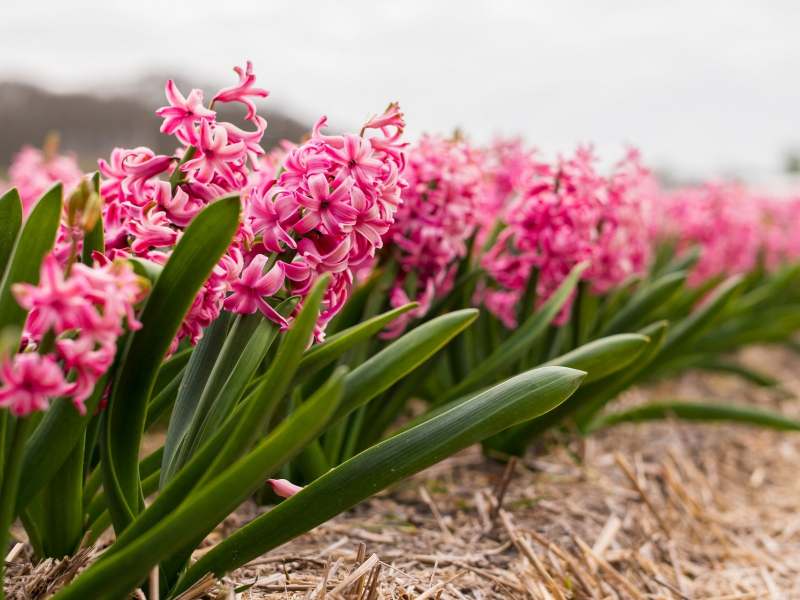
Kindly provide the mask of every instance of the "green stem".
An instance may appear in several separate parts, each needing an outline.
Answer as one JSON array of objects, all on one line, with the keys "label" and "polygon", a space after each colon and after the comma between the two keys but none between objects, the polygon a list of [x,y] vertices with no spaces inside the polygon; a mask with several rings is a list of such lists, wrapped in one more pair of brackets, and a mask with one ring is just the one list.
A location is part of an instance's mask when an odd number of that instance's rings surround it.
[{"label": "green stem", "polygon": [[[5,554],[8,541],[9,529],[15,506],[16,498],[25,443],[27,440],[30,428],[30,419],[21,417],[16,420],[13,437],[7,459],[2,489],[0,493],[0,550]],[[4,598],[3,586],[0,586],[0,600]],[[3,574],[4,563],[0,568],[0,578]]]}]

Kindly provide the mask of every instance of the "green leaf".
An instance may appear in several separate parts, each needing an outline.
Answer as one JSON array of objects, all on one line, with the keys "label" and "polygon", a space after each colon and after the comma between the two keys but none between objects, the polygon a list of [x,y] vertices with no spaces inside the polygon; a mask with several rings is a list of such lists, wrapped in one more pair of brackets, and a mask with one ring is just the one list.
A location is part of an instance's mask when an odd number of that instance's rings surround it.
[{"label": "green leaf", "polygon": [[717,323],[726,310],[742,291],[742,276],[734,276],[721,283],[712,293],[705,303],[680,322],[668,333],[657,361],[662,364],[682,353],[686,352],[687,346],[705,332],[713,328]]},{"label": "green leaf", "polygon": [[608,293],[600,306],[597,320],[598,324],[598,331],[602,331],[606,324],[619,312],[620,308],[629,301],[631,292],[642,280],[642,275],[634,274],[629,276],[617,287]]},{"label": "green leaf", "polygon": [[634,330],[640,327],[645,323],[655,310],[667,305],[679,292],[685,282],[687,275],[685,271],[677,271],[666,275],[645,286],[635,293],[627,305],[612,318],[602,331],[601,336],[605,336]]},{"label": "green leaf", "polygon": [[6,269],[0,282],[0,331],[10,326],[24,327],[28,312],[18,305],[10,290],[14,283],[38,284],[41,264],[46,253],[52,249],[59,226],[62,212],[62,185],[57,183],[45,193],[33,208],[16,240]]},{"label": "green leaf", "polygon": [[[651,341],[649,337],[639,334],[621,334],[597,340],[550,361],[542,366],[555,365],[575,368],[588,372],[582,386],[589,388],[593,382],[600,381],[624,369],[636,361],[643,353]],[[574,396],[542,417],[516,426],[485,441],[486,447],[510,454],[520,454],[530,441],[547,429],[557,424],[572,413],[581,399]]]},{"label": "green leaf", "polygon": [[775,387],[779,385],[779,381],[775,378],[769,375],[747,368],[743,366],[717,357],[713,357],[697,362],[695,367],[704,370],[728,373],[737,375],[750,382],[761,387]]},{"label": "green leaf", "polygon": [[188,444],[188,431],[198,407],[204,389],[225,343],[232,314],[228,311],[222,311],[219,316],[204,330],[204,334],[195,348],[186,367],[185,383],[178,390],[172,415],[168,427],[161,473],[160,490],[168,483],[175,473],[176,456],[183,444]]},{"label": "green leaf", "polygon": [[144,428],[146,432],[174,405],[182,382],[185,376],[185,369],[179,372],[167,385],[162,388],[158,394],[148,405]]},{"label": "green leaf", "polygon": [[[149,398],[160,367],[166,356],[171,344],[199,291],[229,246],[239,224],[240,199],[237,193],[215,201],[202,210],[190,224],[168,260],[161,275],[153,286],[140,318],[143,328],[133,333],[123,355],[106,410],[108,427],[106,457],[104,464],[104,484],[113,470],[125,503],[136,514],[139,498],[138,460]],[[118,502],[109,501],[109,508],[117,533],[127,526],[125,515]]]},{"label": "green leaf", "polygon": [[43,515],[41,533],[45,556],[61,559],[65,556],[72,556],[77,549],[83,535],[82,486],[84,445],[82,435],[80,440],[75,444],[54,476],[45,487],[42,497],[43,507]]},{"label": "green leaf", "polygon": [[644,328],[638,332],[650,338],[651,342],[645,347],[640,355],[626,369],[608,377],[582,387],[570,400],[569,413],[574,419],[581,430],[586,422],[610,401],[615,398],[623,391],[641,379],[648,368],[658,356],[669,331],[669,323],[665,321],[659,321]]},{"label": "green leaf", "polygon": [[14,514],[18,516],[54,476],[75,446],[80,441],[105,392],[110,372],[99,379],[91,396],[85,401],[86,413],[82,416],[69,398],[60,398],[54,401],[51,407],[44,415],[39,425],[28,440],[26,444],[22,461],[22,469],[25,475],[20,482]]},{"label": "green leaf", "polygon": [[479,312],[474,309],[464,309],[440,316],[408,332],[355,369],[347,376],[345,391],[338,417],[342,418],[367,402],[422,364],[477,318]]},{"label": "green leaf", "polygon": [[572,294],[584,270],[589,266],[590,262],[586,261],[575,266],[570,273],[543,306],[510,335],[493,353],[482,362],[464,379],[452,388],[439,402],[443,403],[460,396],[480,386],[481,382],[499,370],[508,368],[510,364],[519,359],[528,348],[541,336]]},{"label": "green leaf", "polygon": [[209,572],[219,576],[286,542],[337,515],[377,492],[499,431],[548,411],[568,397],[578,386],[583,376],[582,372],[556,367],[549,367],[524,373],[499,385],[464,404],[430,421],[374,446],[334,469],[264,515],[232,535],[192,565],[170,596],[174,597]]},{"label": "green leaf", "polygon": [[12,188],[0,196],[0,282],[2,279],[12,253],[13,248],[22,224],[22,218],[23,214],[21,201],[18,192],[16,188]]},{"label": "green leaf", "polygon": [[190,347],[182,351],[177,352],[161,364],[151,397],[151,401],[168,385],[169,385],[176,376],[185,371],[185,369],[196,347]]},{"label": "green leaf", "polygon": [[209,481],[246,453],[253,444],[265,430],[278,403],[286,394],[298,367],[301,357],[311,338],[318,319],[320,305],[330,280],[330,276],[323,276],[315,284],[303,303],[303,308],[285,337],[264,381],[254,394],[253,400],[244,408],[244,412],[226,444],[201,479],[198,486]]},{"label": "green leaf", "polygon": [[800,329],[800,303],[791,305],[757,310],[728,319],[709,330],[692,344],[692,351],[713,353],[730,351],[747,344],[778,342],[786,340],[790,335]]},{"label": "green leaf", "polygon": [[390,311],[344,330],[328,338],[321,344],[315,344],[303,354],[294,381],[295,385],[307,380],[311,376],[341,356],[343,353],[380,332],[383,328],[404,313],[418,306],[418,303],[414,302]]},{"label": "green leaf", "polygon": [[[196,403],[192,403],[194,409],[179,446],[169,467],[170,472],[165,481],[185,464],[186,460],[191,456],[197,443],[206,418],[220,392],[242,356],[248,349],[248,345],[255,332],[264,321],[263,315],[259,312],[236,316],[218,356],[217,356],[207,380],[203,386]],[[262,330],[264,341],[272,341],[278,330],[277,324],[273,328],[267,322]],[[264,357],[261,353],[252,368],[255,369]],[[254,357],[246,357],[246,361]]]},{"label": "green leaf", "polygon": [[[124,531],[113,545],[99,560],[54,597],[60,600],[92,598],[97,600],[125,598],[152,569],[158,563],[176,554],[187,544],[210,531],[259,487],[267,477],[291,459],[318,436],[335,413],[341,396],[346,368],[342,367],[336,370],[330,380],[324,385],[288,419],[267,436],[253,451],[204,487],[195,491],[183,505],[158,524],[143,528],[140,522],[156,504],[158,498],[128,530]],[[167,489],[181,478],[182,472],[173,481]]]},{"label": "green leaf", "polygon": [[602,415],[591,423],[588,428],[589,432],[620,423],[631,422],[635,423],[672,418],[691,421],[724,421],[747,424],[785,431],[800,431],[800,422],[777,412],[769,411],[752,406],[723,403],[672,401],[651,403],[628,410]]},{"label": "green leaf", "polygon": [[[232,413],[244,393],[257,369],[263,360],[274,341],[279,331],[279,325],[271,321],[263,319],[252,336],[231,373],[216,398],[204,421],[198,436],[197,445],[203,445],[220,429],[223,423]],[[296,306],[300,297],[293,297],[281,303],[276,309],[278,313],[285,317],[289,316]]]},{"label": "green leaf", "polygon": [[[568,367],[588,373],[582,383],[582,388],[592,382],[606,377],[621,370],[634,361],[651,341],[647,336],[639,334],[621,334],[592,342],[580,347],[575,350],[541,365],[537,368],[556,366]],[[436,406],[404,426],[393,435],[416,426],[433,418],[467,401],[490,388],[486,388],[477,392],[473,392],[445,404]],[[554,413],[560,409],[556,408],[548,414]],[[517,427],[524,428],[526,424],[522,424]]]}]

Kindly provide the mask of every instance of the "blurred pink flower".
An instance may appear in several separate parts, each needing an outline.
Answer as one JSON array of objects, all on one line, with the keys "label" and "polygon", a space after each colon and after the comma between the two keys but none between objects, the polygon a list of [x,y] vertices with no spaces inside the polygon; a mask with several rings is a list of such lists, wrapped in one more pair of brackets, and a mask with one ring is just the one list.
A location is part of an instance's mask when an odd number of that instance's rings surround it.
[{"label": "blurred pink flower", "polygon": [[22,417],[26,416],[35,411],[46,410],[49,406],[49,399],[63,395],[69,387],[65,380],[61,369],[52,356],[48,355],[43,356],[34,351],[17,355],[13,358],[3,357],[0,366],[0,408],[9,408],[13,414]]}]

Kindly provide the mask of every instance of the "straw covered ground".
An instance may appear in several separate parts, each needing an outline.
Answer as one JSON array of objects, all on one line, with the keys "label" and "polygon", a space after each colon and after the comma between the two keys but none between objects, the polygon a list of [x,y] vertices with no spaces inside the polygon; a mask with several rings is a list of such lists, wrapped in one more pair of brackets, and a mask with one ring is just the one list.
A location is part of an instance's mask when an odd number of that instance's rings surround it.
[{"label": "straw covered ground", "polygon": [[[620,425],[583,440],[571,436],[552,437],[524,459],[506,465],[483,457],[477,448],[470,449],[365,502],[349,512],[246,566],[220,582],[209,580],[180,599],[219,598],[254,599],[496,599],[564,600],[571,598],[619,599],[732,600],[800,598],[800,435],[736,426],[664,422],[637,425]],[[778,377],[780,388],[758,388],[731,375],[693,373],[628,392],[619,404],[631,405],[655,398],[717,399],[777,408],[794,417],[800,413],[800,356],[779,348],[752,348],[738,355],[741,361]],[[102,548],[88,549],[69,563],[29,566],[26,546],[13,549],[7,583],[13,598],[40,599],[69,579]],[[206,540],[196,556],[264,510],[248,502]]]}]

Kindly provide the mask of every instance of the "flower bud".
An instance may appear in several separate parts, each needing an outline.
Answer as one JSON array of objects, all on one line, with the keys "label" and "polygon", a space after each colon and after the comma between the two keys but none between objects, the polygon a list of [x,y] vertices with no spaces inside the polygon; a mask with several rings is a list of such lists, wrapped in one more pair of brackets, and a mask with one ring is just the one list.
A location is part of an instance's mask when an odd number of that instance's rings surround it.
[{"label": "flower bud", "polygon": [[89,178],[83,178],[76,190],[71,193],[67,201],[67,222],[70,227],[74,229],[78,229],[88,232],[92,231],[100,218],[103,201],[102,196],[96,192],[93,184]]},{"label": "flower bud", "polygon": [[95,227],[100,218],[103,204],[103,199],[101,195],[93,191],[85,202],[85,206],[82,213],[81,224],[82,229],[87,233],[92,231]]}]

